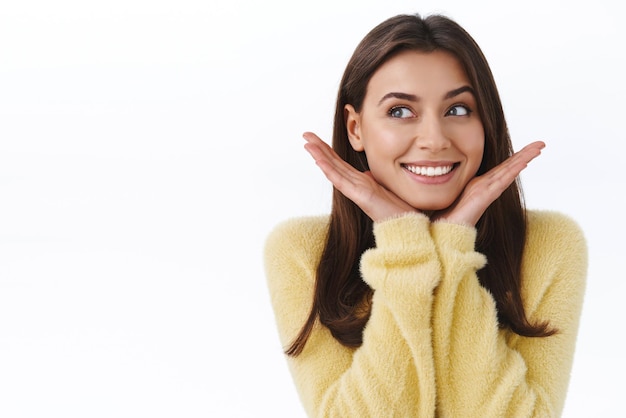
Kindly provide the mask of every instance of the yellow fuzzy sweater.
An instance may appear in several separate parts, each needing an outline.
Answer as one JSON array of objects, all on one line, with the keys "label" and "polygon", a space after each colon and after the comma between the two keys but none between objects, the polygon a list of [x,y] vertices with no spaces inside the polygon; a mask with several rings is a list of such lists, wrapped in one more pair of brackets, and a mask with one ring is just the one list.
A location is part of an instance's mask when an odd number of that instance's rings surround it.
[{"label": "yellow fuzzy sweater", "polygon": [[[530,322],[546,320],[560,332],[554,336],[528,339],[498,326],[495,303],[489,292],[479,284],[476,272],[486,264],[485,256],[474,251],[476,232],[474,228],[442,222],[431,223],[424,214],[409,214],[374,224],[375,246],[361,256],[361,276],[374,290],[371,316],[363,334],[363,345],[357,349],[347,348],[334,339],[327,328],[317,323],[301,355],[287,360],[303,405],[309,416],[353,418],[376,417],[480,418],[497,417],[560,417],[567,391],[584,291],[587,266],[587,251],[582,233],[573,221],[558,213],[529,211],[527,244],[524,254],[522,296]],[[328,216],[295,219],[281,223],[268,237],[265,250],[266,275],[282,345],[289,346],[307,318],[311,304],[316,270],[323,249]]]}]

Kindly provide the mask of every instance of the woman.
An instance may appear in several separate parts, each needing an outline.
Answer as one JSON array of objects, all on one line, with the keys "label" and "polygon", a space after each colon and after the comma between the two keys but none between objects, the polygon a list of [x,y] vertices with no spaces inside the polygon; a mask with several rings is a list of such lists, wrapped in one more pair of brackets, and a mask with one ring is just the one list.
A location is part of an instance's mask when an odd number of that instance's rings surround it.
[{"label": "woman", "polygon": [[538,156],[545,144],[536,141],[514,154],[495,82],[485,58],[473,39],[457,24],[444,16],[396,15],[377,26],[360,42],[347,66],[340,85],[335,114],[332,149],[313,133],[305,133],[306,148],[334,187],[331,215],[284,221],[268,238],[265,255],[267,279],[280,335],[303,406],[310,416],[357,417],[559,417],[566,395],[583,296],[587,263],[585,241],[577,225],[560,213],[525,211],[517,178],[529,162]]}]

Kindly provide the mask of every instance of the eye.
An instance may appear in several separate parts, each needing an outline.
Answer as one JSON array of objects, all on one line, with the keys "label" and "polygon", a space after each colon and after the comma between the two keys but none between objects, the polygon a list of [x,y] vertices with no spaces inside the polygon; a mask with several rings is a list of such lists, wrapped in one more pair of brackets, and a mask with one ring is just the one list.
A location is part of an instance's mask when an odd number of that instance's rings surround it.
[{"label": "eye", "polygon": [[393,118],[410,118],[415,116],[413,112],[408,108],[404,106],[398,106],[391,108],[388,112],[388,114]]},{"label": "eye", "polygon": [[462,105],[454,105],[447,111],[446,116],[468,116],[471,114],[472,110],[467,107],[468,106]]}]

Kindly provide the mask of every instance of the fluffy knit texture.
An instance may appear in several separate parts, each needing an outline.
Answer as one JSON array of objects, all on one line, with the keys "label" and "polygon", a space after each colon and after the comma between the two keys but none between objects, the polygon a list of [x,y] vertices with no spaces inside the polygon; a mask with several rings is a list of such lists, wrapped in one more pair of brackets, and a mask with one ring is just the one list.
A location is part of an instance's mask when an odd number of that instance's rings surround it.
[{"label": "fluffy knit texture", "polygon": [[[561,414],[568,386],[584,292],[587,267],[587,251],[583,234],[571,219],[558,213],[528,211],[528,234],[522,268],[522,296],[530,322],[548,320],[559,334],[541,338],[521,337],[508,329],[499,329],[494,298],[479,282],[476,272],[487,264],[485,257],[475,251],[476,229],[443,222],[432,223],[425,215],[410,214],[373,225],[376,246],[362,254],[360,275],[374,290],[371,316],[364,330],[362,346],[356,349],[347,348],[334,339],[327,328],[318,323],[300,356],[286,358],[304,408],[309,416],[354,418],[375,417],[481,418],[498,417],[557,417]],[[265,250],[266,276],[281,342],[286,347],[292,342],[307,318],[312,301],[316,269],[320,259],[328,224],[328,216],[290,219],[277,226],[267,239]]]}]

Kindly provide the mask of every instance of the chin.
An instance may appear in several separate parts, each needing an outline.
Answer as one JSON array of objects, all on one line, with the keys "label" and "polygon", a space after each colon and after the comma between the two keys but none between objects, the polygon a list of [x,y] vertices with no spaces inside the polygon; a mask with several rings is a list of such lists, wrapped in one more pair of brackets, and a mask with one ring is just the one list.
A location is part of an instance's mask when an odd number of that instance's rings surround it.
[{"label": "chin", "polygon": [[447,209],[452,205],[453,201],[449,202],[448,201],[432,202],[426,202],[420,201],[422,202],[411,202],[410,204],[417,210],[422,212],[431,213],[437,211],[441,211]]}]

